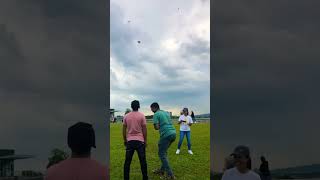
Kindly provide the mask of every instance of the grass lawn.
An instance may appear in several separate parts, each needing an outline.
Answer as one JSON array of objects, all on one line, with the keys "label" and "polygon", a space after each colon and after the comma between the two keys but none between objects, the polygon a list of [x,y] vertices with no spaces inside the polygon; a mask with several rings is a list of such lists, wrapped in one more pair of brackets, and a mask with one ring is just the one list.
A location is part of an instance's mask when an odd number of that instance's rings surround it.
[{"label": "grass lawn", "polygon": [[[177,179],[186,180],[210,180],[210,123],[199,123],[193,125],[191,128],[191,138],[193,155],[189,155],[187,152],[187,147],[186,138],[185,138],[179,155],[175,154],[179,138],[179,125],[175,126],[177,130],[177,140],[169,147],[168,156],[170,165]],[[123,144],[122,131],[122,123],[116,123],[114,124],[110,124],[110,174],[111,180],[119,180],[123,179],[123,168],[125,157],[125,148]],[[148,145],[146,151],[149,178],[152,180],[160,178],[152,173],[152,170],[160,167],[160,161],[158,155],[158,148],[157,144],[159,139],[159,132],[153,129],[153,125],[148,122]],[[136,151],[131,164],[130,175],[130,180],[141,180],[142,178],[139,161]]]}]

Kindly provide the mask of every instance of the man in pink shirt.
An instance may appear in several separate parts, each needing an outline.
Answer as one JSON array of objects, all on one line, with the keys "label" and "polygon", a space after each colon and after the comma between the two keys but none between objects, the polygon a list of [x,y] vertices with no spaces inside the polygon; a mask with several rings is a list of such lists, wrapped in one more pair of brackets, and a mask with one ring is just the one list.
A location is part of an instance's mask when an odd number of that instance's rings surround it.
[{"label": "man in pink shirt", "polygon": [[137,151],[140,162],[141,170],[143,176],[143,180],[148,180],[147,169],[146,154],[145,150],[147,143],[147,136],[146,119],[143,113],[137,111],[140,107],[140,105],[139,101],[135,100],[131,102],[131,107],[133,111],[129,113],[124,117],[123,124],[123,134],[124,144],[126,147],[126,157],[124,167],[124,180],[129,180],[130,168],[130,166],[134,152]]},{"label": "man in pink shirt", "polygon": [[80,122],[72,126],[68,130],[68,145],[72,152],[71,158],[70,158],[50,167],[47,171],[45,178],[45,180],[107,180],[109,179],[107,167],[102,165],[96,161],[90,158],[91,152],[92,147],[96,148],[95,143],[95,134],[91,124]]}]

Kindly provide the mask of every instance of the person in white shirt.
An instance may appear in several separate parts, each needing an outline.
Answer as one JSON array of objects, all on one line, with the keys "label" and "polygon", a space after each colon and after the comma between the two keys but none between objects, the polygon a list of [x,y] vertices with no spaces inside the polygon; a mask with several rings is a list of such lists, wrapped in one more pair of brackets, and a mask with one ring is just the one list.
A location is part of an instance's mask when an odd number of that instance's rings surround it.
[{"label": "person in white shirt", "polygon": [[224,173],[222,177],[222,180],[261,180],[259,175],[253,171],[249,169],[248,164],[248,163],[250,159],[250,152],[248,147],[244,146],[239,146],[237,147],[236,147],[232,155],[235,159],[235,167],[227,170]]},{"label": "person in white shirt", "polygon": [[184,113],[179,117],[178,124],[180,124],[180,137],[178,145],[178,150],[177,148],[176,154],[179,154],[180,152],[180,148],[182,144],[185,135],[187,139],[188,149],[188,153],[192,155],[193,153],[191,149],[191,143],[190,126],[191,126],[193,122],[191,116],[189,116],[188,108],[184,108],[182,112]]}]

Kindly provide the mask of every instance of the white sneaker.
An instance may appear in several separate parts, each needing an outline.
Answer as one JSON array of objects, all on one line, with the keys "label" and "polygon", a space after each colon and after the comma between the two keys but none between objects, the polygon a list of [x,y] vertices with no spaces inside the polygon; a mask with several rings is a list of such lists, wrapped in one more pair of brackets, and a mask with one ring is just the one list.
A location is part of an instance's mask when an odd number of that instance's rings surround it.
[{"label": "white sneaker", "polygon": [[180,149],[177,149],[176,154],[179,154],[180,153]]},{"label": "white sneaker", "polygon": [[193,152],[190,150],[188,150],[188,153],[192,155],[193,155]]}]

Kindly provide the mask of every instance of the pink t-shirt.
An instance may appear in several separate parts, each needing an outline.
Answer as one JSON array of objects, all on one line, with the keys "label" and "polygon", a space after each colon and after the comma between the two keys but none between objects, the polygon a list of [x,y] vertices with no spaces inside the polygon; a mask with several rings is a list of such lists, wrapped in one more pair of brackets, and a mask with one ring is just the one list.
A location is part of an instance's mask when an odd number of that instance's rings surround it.
[{"label": "pink t-shirt", "polygon": [[70,158],[50,167],[47,171],[45,178],[45,180],[109,180],[107,167],[100,164],[96,161],[89,158]]},{"label": "pink t-shirt", "polygon": [[144,138],[142,130],[143,125],[144,126],[146,126],[146,119],[143,113],[136,111],[134,111],[129,113],[124,117],[123,124],[127,126],[127,141],[136,140],[143,142],[144,142]]}]

